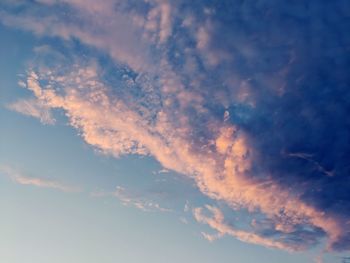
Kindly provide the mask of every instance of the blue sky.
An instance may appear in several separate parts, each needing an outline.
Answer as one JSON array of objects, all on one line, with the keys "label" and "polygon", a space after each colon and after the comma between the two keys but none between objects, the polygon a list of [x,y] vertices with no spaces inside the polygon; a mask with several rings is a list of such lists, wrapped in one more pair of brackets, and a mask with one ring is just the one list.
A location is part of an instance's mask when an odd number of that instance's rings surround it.
[{"label": "blue sky", "polygon": [[350,183],[349,179],[350,127],[348,115],[350,104],[349,54],[350,38],[348,33],[350,6],[346,1],[310,1],[305,3],[270,1],[138,1],[106,0],[98,3],[92,0],[57,0],[17,1],[5,0],[0,5],[0,89],[0,117],[2,122],[0,137],[0,201],[3,214],[0,220],[0,260],[7,263],[34,262],[217,262],[344,262],[350,255]]}]

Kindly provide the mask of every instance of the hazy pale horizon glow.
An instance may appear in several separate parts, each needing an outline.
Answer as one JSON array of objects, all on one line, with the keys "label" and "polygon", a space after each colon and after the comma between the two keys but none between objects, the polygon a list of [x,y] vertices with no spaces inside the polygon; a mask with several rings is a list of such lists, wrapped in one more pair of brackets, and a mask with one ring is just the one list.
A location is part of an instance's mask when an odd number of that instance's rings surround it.
[{"label": "hazy pale horizon glow", "polygon": [[350,260],[350,124],[348,116],[350,105],[349,45],[350,4],[345,1],[278,2],[273,0],[241,1],[95,0],[5,0],[0,3],[0,33],[1,37],[0,88],[1,145],[0,156],[1,206],[4,214],[1,219],[0,260],[7,263],[37,262],[240,262],[346,262]]}]

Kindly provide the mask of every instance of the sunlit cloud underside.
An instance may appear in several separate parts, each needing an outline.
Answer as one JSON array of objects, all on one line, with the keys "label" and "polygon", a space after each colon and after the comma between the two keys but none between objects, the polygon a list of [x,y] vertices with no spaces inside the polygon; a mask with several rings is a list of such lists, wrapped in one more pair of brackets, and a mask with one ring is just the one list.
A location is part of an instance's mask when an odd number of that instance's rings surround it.
[{"label": "sunlit cloud underside", "polygon": [[[67,121],[87,144],[101,153],[118,158],[123,155],[152,156],[165,169],[187,176],[212,203],[202,207],[194,207],[192,211],[196,220],[211,227],[215,234],[203,233],[210,242],[227,234],[245,242],[290,251],[306,250],[321,244],[329,251],[350,250],[350,180],[350,124],[348,115],[350,104],[349,45],[349,4],[345,1],[336,1],[326,4],[314,2],[240,1],[145,1],[43,0],[39,1],[7,1],[1,3],[0,20],[4,25],[31,32],[40,38],[50,39],[47,44],[36,47],[34,56],[18,81],[21,87],[30,91],[31,95],[17,100],[5,106],[10,110],[36,118],[44,125],[56,125],[56,115],[64,114]],[[120,186],[115,193],[124,203],[152,210],[169,211],[159,205],[132,198]],[[17,183],[56,188],[66,191],[76,190],[56,182],[31,179],[18,175],[10,175]],[[234,219],[236,214],[245,214],[239,222]]]}]

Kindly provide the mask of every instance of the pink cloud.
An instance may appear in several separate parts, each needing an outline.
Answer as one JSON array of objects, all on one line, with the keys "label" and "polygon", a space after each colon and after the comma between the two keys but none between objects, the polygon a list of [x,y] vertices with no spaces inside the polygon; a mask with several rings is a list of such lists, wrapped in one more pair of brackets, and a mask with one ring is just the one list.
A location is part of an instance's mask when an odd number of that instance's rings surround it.
[{"label": "pink cloud", "polygon": [[[34,32],[35,34],[40,35],[60,37],[66,40],[73,39],[78,39],[83,43],[97,48],[108,54],[119,63],[125,64],[135,70],[149,71],[151,69],[152,61],[150,54],[146,51],[150,48],[147,43],[142,40],[142,30],[132,22],[132,16],[117,12],[114,7],[115,1],[106,1],[97,4],[93,0],[83,1],[78,0],[70,1],[62,0],[55,3],[64,3],[72,8],[81,23],[70,23],[66,20],[59,17],[50,9],[44,14],[37,15],[33,8],[27,10],[20,16],[2,12],[0,20],[6,25],[16,27]],[[46,8],[55,8],[55,4],[50,1],[44,1]],[[89,26],[80,26],[84,24]]]},{"label": "pink cloud", "polygon": [[[49,109],[59,108],[63,110],[69,119],[70,124],[77,129],[85,142],[102,152],[117,157],[124,154],[150,155],[160,162],[164,168],[184,174],[193,179],[202,193],[216,200],[223,201],[234,210],[244,208],[251,212],[260,212],[273,221],[274,230],[288,234],[299,224],[320,228],[327,234],[330,246],[342,237],[342,228],[343,222],[339,219],[303,202],[298,195],[279,185],[264,173],[264,180],[254,179],[249,175],[254,162],[254,146],[249,144],[249,136],[237,127],[217,120],[208,114],[203,97],[203,90],[186,88],[181,78],[176,74],[163,54],[157,64],[151,59],[150,46],[158,41],[161,45],[170,37],[172,28],[172,8],[168,2],[154,2],[146,17],[122,14],[114,10],[111,0],[98,5],[94,0],[85,1],[75,0],[63,1],[77,12],[77,16],[89,26],[82,27],[77,24],[70,24],[54,16],[36,17],[30,12],[20,17],[2,14],[1,19],[5,24],[16,26],[30,30],[40,35],[58,36],[66,40],[74,38],[85,44],[95,47],[110,55],[116,62],[126,64],[143,78],[138,84],[145,94],[151,94],[143,101],[135,100],[131,102],[115,95],[110,87],[100,79],[101,73],[96,65],[85,65],[75,64],[64,74],[59,71],[43,69],[28,72],[27,88],[34,93],[40,107],[22,103],[11,108],[22,113],[47,120]],[[246,242],[290,250],[296,250],[304,248],[268,239],[254,233],[235,229],[224,222],[223,214],[211,207],[206,207],[214,214],[213,218],[203,216],[202,210],[195,210],[196,219],[211,226],[218,231],[218,235],[205,235],[210,241],[227,233]],[[215,66],[222,60],[226,60],[226,55],[210,48],[213,26],[209,20],[200,27],[195,20],[186,25],[196,32],[197,50],[211,66]],[[54,182],[45,182],[18,177],[18,182],[40,186],[58,188]],[[238,94],[239,100],[244,101],[249,97],[250,88],[246,80]],[[134,204],[140,208],[145,205],[122,195],[120,188],[117,195],[127,203]],[[191,85],[201,86],[195,83],[200,77],[193,61],[188,67],[195,77]],[[192,122],[204,114],[208,122],[196,128]],[[200,130],[210,134],[209,139],[193,136]],[[135,80],[129,79],[123,85],[130,88]],[[194,54],[196,50],[186,50],[189,57]],[[157,106],[156,100],[162,100],[162,106]],[[49,85],[42,85],[41,80],[48,81]],[[189,116],[189,107],[195,116]]]},{"label": "pink cloud", "polygon": [[81,190],[79,189],[62,183],[51,179],[34,177],[26,176],[11,168],[7,166],[0,166],[0,171],[4,173],[8,176],[16,183],[24,185],[29,185],[42,188],[50,188],[59,190],[65,192],[78,192]]},{"label": "pink cloud", "polygon": [[[234,126],[226,123],[222,124],[213,119],[209,119],[208,128],[214,139],[205,147],[199,148],[190,140],[189,134],[194,130],[187,115],[182,112],[195,96],[177,109],[170,103],[158,111],[152,125],[145,116],[151,116],[147,109],[140,108],[139,104],[129,104],[124,100],[110,94],[110,88],[99,80],[98,68],[94,65],[86,67],[75,65],[68,75],[57,74],[53,71],[41,72],[40,76],[33,72],[29,73],[27,84],[28,89],[32,90],[38,99],[48,107],[63,109],[68,117],[72,126],[78,129],[83,139],[89,144],[107,154],[118,156],[122,154],[132,154],[151,155],[161,163],[164,168],[185,174],[192,178],[203,193],[214,199],[226,202],[234,210],[245,208],[252,212],[260,212],[273,221],[275,230],[287,234],[291,232],[295,226],[302,224],[323,229],[329,238],[329,246],[342,237],[342,222],[335,218],[305,203],[295,194],[280,186],[272,180],[266,180],[260,181],[249,176],[249,172],[254,161],[254,148],[248,144],[247,135]],[[290,250],[296,250],[306,248],[302,246],[289,245],[279,241],[267,239],[254,233],[231,228],[223,222],[221,215],[215,211],[216,215],[213,219],[201,216],[200,210],[196,210],[196,218],[200,221],[208,224],[222,234],[226,233],[246,242]],[[168,70],[168,79],[162,82],[162,89],[152,91],[159,92],[164,96],[181,91],[181,85],[174,85],[178,79]],[[49,84],[43,87],[39,86],[41,79],[49,80]],[[203,108],[197,107],[198,112],[202,112]],[[180,116],[174,122],[174,116]]]},{"label": "pink cloud", "polygon": [[224,223],[224,216],[221,211],[217,208],[207,205],[206,208],[212,213],[212,217],[207,216],[203,215],[202,208],[194,208],[194,215],[197,221],[207,224],[218,232],[217,234],[212,234],[202,233],[203,236],[210,241],[212,241],[225,235],[229,235],[233,236],[242,241],[254,244],[262,245],[267,247],[281,249],[289,251],[293,251],[297,250],[306,249],[301,245],[289,245],[282,242],[272,240],[272,239],[261,236],[257,234],[241,230],[236,229],[229,225]]}]

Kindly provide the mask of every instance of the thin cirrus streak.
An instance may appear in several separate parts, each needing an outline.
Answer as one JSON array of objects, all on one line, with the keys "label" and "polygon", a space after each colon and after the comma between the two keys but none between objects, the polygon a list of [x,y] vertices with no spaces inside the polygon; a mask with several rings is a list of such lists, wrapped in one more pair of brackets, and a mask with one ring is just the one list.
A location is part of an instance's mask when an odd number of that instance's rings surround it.
[{"label": "thin cirrus streak", "polygon": [[172,212],[172,210],[161,206],[161,205],[150,198],[149,198],[143,194],[137,193],[130,190],[125,189],[124,187],[118,186],[117,186],[114,192],[96,191],[91,193],[91,196],[96,197],[100,197],[111,196],[116,198],[119,199],[124,206],[131,206],[146,212],[160,211],[161,212]]},{"label": "thin cirrus streak", "polygon": [[1,165],[0,168],[0,172],[4,173],[5,174],[9,177],[16,183],[24,185],[29,185],[42,188],[50,188],[59,190],[65,192],[80,192],[81,190],[79,188],[67,185],[55,180],[51,179],[43,178],[28,176],[24,175],[16,170],[8,166]]},{"label": "thin cirrus streak", "polygon": [[[349,250],[349,207],[348,188],[349,124],[346,120],[349,94],[347,87],[349,79],[346,69],[350,65],[344,56],[350,41],[343,35],[348,23],[341,1],[336,1],[329,7],[294,3],[271,5],[270,1],[260,1],[256,4],[224,1],[220,7],[207,5],[200,11],[179,0],[177,4],[164,1],[145,1],[147,13],[141,14],[124,2],[105,1],[106,5],[85,5],[82,1],[60,1],[66,12],[78,11],[76,24],[54,13],[55,2],[49,1],[22,9],[22,16],[13,15],[10,10],[1,14],[4,24],[29,30],[39,35],[61,37],[64,41],[79,40],[85,47],[92,58],[88,61],[74,57],[60,62],[67,67],[40,65],[29,69],[25,85],[46,109],[63,109],[68,117],[70,124],[78,130],[85,142],[115,157],[125,154],[151,155],[167,169],[187,175],[194,180],[201,192],[217,201],[224,201],[233,212],[244,210],[257,219],[249,227],[233,226],[230,216],[212,206],[205,207],[214,215],[206,216],[201,208],[194,209],[195,218],[202,223],[206,223],[219,233],[215,236],[205,235],[210,239],[227,234],[244,241],[286,250],[302,250],[315,246],[326,237],[328,250]],[[108,54],[114,61],[114,71],[120,78],[114,83],[96,58]],[[269,222],[264,230],[257,227],[262,218]],[[284,13],[289,19],[279,19]],[[342,37],[334,38],[335,32]],[[123,28],[128,23],[128,31]],[[99,50],[91,52],[91,47]]]}]

